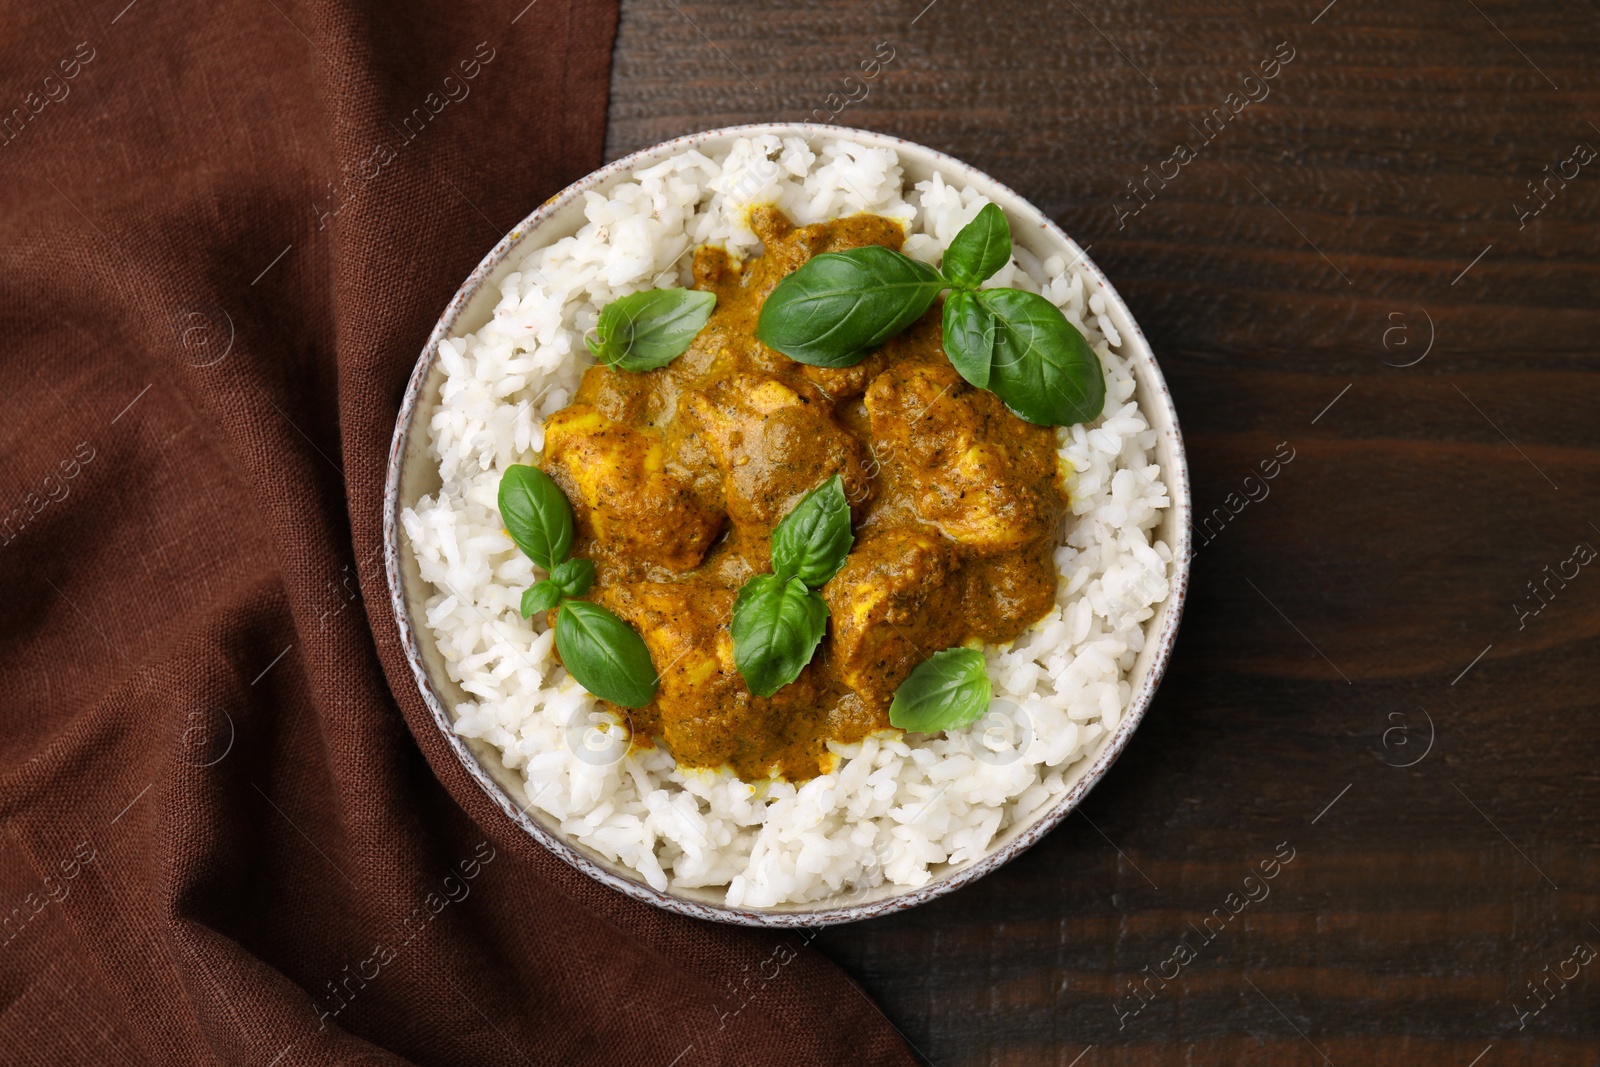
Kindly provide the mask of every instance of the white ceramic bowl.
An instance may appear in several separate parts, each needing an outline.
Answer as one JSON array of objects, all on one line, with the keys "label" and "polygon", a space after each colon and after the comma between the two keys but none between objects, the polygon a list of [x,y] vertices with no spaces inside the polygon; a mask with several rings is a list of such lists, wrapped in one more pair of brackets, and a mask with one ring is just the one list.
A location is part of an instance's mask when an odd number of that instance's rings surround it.
[{"label": "white ceramic bowl", "polygon": [[[400,409],[388,464],[384,522],[386,570],[399,631],[422,695],[446,741],[482,788],[514,822],[555,854],[611,888],[672,911],[706,919],[760,926],[812,926],[871,917],[927,901],[991,872],[1033,844],[1061,821],[1103,776],[1138,726],[1167,664],[1177,630],[1189,573],[1191,504],[1186,463],[1176,416],[1165,382],[1144,337],[1113,287],[1073,241],[1032,205],[998,181],[947,155],[883,134],[808,123],[770,123],[726,128],[687,136],[640,151],[597,170],[543,204],[496,244],[452,298],[422,351]],[[939,172],[948,183],[975,188],[1006,211],[1015,241],[1042,259],[1053,253],[1084,265],[1103,295],[1108,315],[1123,339],[1122,353],[1133,356],[1139,404],[1158,436],[1156,452],[1172,501],[1154,535],[1174,549],[1170,594],[1147,624],[1149,637],[1130,674],[1132,702],[1115,730],[1103,736],[1093,754],[1074,765],[1060,800],[1028,821],[1003,830],[980,859],[936,869],[930,882],[913,890],[892,884],[806,904],[760,908],[726,907],[720,890],[654,890],[636,874],[567,837],[545,814],[524,809],[513,797],[524,796],[520,774],[507,768],[491,744],[454,733],[452,708],[469,697],[450,678],[430,631],[420,622],[430,590],[400,529],[400,512],[440,487],[437,464],[428,454],[425,429],[437,404],[444,374],[436,355],[440,340],[479,329],[490,319],[502,281],[531,249],[575,233],[583,224],[584,193],[607,190],[636,171],[691,148],[715,155],[737,138],[767,133],[806,137],[815,147],[835,138],[896,150],[908,186]]]}]

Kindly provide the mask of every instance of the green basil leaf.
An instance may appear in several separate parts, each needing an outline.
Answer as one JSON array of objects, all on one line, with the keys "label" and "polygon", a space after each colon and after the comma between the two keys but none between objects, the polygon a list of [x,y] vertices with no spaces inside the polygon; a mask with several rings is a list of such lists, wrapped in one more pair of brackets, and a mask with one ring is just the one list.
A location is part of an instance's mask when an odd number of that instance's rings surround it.
[{"label": "green basil leaf", "polygon": [[813,490],[778,524],[773,533],[771,555],[775,575],[780,578],[798,577],[811,589],[820,587],[833,577],[842,566],[853,543],[850,506],[845,494],[841,476],[837,473]]},{"label": "green basil leaf", "polygon": [[1012,289],[990,289],[976,292],[977,300],[997,321],[989,387],[1012,411],[1027,421],[1042,425],[1071,425],[1087,422],[1099,416],[1105,403],[1105,381],[1099,360],[1080,333],[1055,305],[1039,295]]},{"label": "green basil leaf", "polygon": [[538,582],[524,591],[521,599],[520,612],[524,618],[548,611],[556,606],[562,598],[562,588],[550,578]]},{"label": "green basil leaf", "polygon": [[820,595],[809,590],[797,576],[786,579],[763,573],[744,583],[733,607],[731,628],[735,662],[751,693],[766,698],[796,679],[812,657],[826,629],[828,610]]},{"label": "green basil leaf", "polygon": [[522,551],[547,572],[566,559],[573,539],[574,520],[571,507],[560,487],[543,470],[527,465],[513,465],[503,474],[498,491],[498,507],[507,532]]},{"label": "green basil leaf", "polygon": [[981,305],[974,291],[954,291],[946,298],[942,315],[943,346],[951,363],[966,381],[978,388],[988,388],[990,381],[996,329],[995,316]]},{"label": "green basil leaf", "polygon": [[967,726],[981,718],[989,706],[992,692],[982,651],[966,648],[952,648],[936,653],[915,668],[897,689],[890,707],[890,724],[909,732],[930,733]]},{"label": "green basil leaf", "polygon": [[562,661],[571,675],[590,693],[616,704],[631,708],[643,707],[655,696],[657,677],[648,649],[639,634],[620,618],[602,606],[587,601],[563,600],[557,617],[555,643]]},{"label": "green basil leaf", "polygon": [[944,254],[942,265],[943,273],[953,287],[973,289],[1004,267],[1011,260],[1012,246],[1009,226],[1003,211],[995,204],[988,204],[957,234]]},{"label": "green basil leaf", "polygon": [[799,362],[822,367],[849,367],[923,315],[946,283],[939,272],[921,262],[882,246],[870,245],[842,252],[819,254],[780,281],[763,302],[755,334],[767,346]]},{"label": "green basil leaf", "polygon": [[568,597],[579,597],[588,592],[594,583],[595,569],[592,560],[585,558],[574,558],[564,561],[552,570],[549,580],[559,587],[561,594]]},{"label": "green basil leaf", "polygon": [[600,312],[595,338],[585,340],[591,352],[600,362],[631,372],[643,372],[666,366],[685,351],[709,319],[716,302],[715,293],[676,288],[647,290],[611,301]]}]

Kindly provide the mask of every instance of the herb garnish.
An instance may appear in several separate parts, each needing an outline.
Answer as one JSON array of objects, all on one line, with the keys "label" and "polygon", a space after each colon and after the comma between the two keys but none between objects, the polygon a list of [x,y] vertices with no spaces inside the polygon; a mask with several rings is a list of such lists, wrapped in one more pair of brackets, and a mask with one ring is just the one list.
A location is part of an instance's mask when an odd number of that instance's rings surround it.
[{"label": "herb garnish", "polygon": [[891,703],[889,716],[891,725],[910,732],[931,733],[967,726],[981,718],[989,706],[992,690],[985,668],[985,658],[982,652],[971,648],[960,647],[939,651],[916,667],[897,689]]},{"label": "herb garnish", "polygon": [[1071,425],[1089,421],[1099,416],[1104,406],[1105,384],[1100,362],[1081,334],[1065,318],[1062,312],[1042,296],[1020,290],[1002,288],[977,291],[976,302],[995,321],[994,346],[987,387],[1021,418],[1040,425]]},{"label": "herb garnish", "polygon": [[994,204],[987,204],[953,239],[943,257],[942,270],[950,285],[959,289],[973,289],[1000,270],[1010,261],[1012,246],[1008,222],[1002,210]]},{"label": "herb garnish", "polygon": [[656,693],[657,677],[648,650],[641,637],[624,621],[604,607],[585,600],[567,599],[561,603],[556,622],[556,645],[564,664],[586,690],[613,703],[630,708],[639,708],[650,702]]},{"label": "herb garnish", "polygon": [[810,493],[776,526],[772,539],[773,573],[754,576],[743,585],[733,607],[731,630],[736,665],[752,694],[766,698],[796,679],[812,657],[826,629],[828,609],[817,590],[840,570],[853,543],[849,506],[840,476],[836,474]]},{"label": "herb garnish", "polygon": [[622,297],[607,304],[600,313],[595,336],[585,338],[586,345],[597,360],[610,366],[633,372],[642,372],[664,367],[684,352],[709,319],[716,302],[715,293],[679,288],[646,290]]},{"label": "herb garnish", "polygon": [[549,573],[568,556],[573,539],[574,523],[570,505],[558,485],[542,470],[528,465],[513,465],[503,474],[498,491],[498,504],[507,532],[518,547],[537,565]]},{"label": "herb garnish", "polygon": [[765,344],[799,362],[822,367],[842,367],[856,364],[870,351],[910,325],[925,312],[939,292],[949,284],[934,268],[890,249],[874,244],[843,252],[820,254],[783,279],[765,299],[755,334]]},{"label": "herb garnish", "polygon": [[559,606],[555,627],[555,645],[567,670],[589,693],[630,709],[644,706],[654,697],[658,679],[646,643],[628,624],[601,605],[577,599],[593,587],[594,563],[585,558],[568,559],[574,535],[574,519],[570,503],[558,485],[544,471],[529,465],[512,465],[501,478],[497,503],[508,534],[523,552],[550,575],[525,591],[519,608],[524,617]]},{"label": "herb garnish", "polygon": [[973,386],[991,390],[1019,417],[1039,425],[1070,425],[1098,418],[1104,406],[1105,384],[1099,361],[1080,333],[1056,306],[1038,295],[1007,288],[979,289],[980,284],[1010,262],[1012,245],[1007,221],[1000,207],[989,203],[950,243],[940,272],[897,251],[875,245],[816,256],[780,281],[763,304],[755,334],[764,344],[804,364],[829,367],[850,366],[920,317],[943,289],[951,289],[942,314],[944,346],[954,368]]}]

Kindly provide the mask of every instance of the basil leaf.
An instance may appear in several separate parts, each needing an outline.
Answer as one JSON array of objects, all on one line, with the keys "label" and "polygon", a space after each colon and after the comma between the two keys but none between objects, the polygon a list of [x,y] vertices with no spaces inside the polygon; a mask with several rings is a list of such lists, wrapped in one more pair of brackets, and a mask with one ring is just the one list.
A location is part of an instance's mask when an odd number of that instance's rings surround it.
[{"label": "basil leaf", "polygon": [[996,318],[995,343],[988,387],[1015,413],[1027,421],[1042,425],[1070,425],[1087,422],[1099,416],[1104,406],[1105,384],[1100,362],[1079,331],[1068,322],[1062,312],[1042,296],[1014,289],[992,289],[976,292],[976,300]]},{"label": "basil leaf", "polygon": [[503,474],[498,491],[498,506],[508,534],[524,553],[547,572],[566,559],[572,543],[574,522],[571,506],[559,486],[543,470],[527,465],[513,465]]},{"label": "basil leaf", "polygon": [[978,388],[987,388],[990,382],[996,327],[994,315],[981,305],[974,291],[954,291],[946,298],[942,315],[943,346],[951,363],[966,381]]},{"label": "basil leaf", "polygon": [[643,707],[655,696],[657,677],[648,649],[639,634],[620,618],[605,608],[587,601],[569,599],[562,602],[557,618],[555,640],[556,647],[567,670],[587,691],[610,702],[629,708]]},{"label": "basil leaf", "polygon": [[549,578],[538,582],[524,591],[521,599],[520,613],[525,618],[548,611],[559,603],[562,597],[562,588]]},{"label": "basil leaf", "polygon": [[850,507],[844,491],[841,476],[836,473],[819,487],[813,490],[778,524],[773,533],[771,555],[775,576],[783,579],[797,577],[812,589],[820,587],[833,577],[842,566],[853,543]]},{"label": "basil leaf", "polygon": [[952,648],[936,653],[915,668],[897,689],[890,707],[890,724],[909,732],[930,733],[967,726],[981,718],[989,706],[992,690],[985,668],[985,658],[982,652],[967,648]]},{"label": "basil leaf", "polygon": [[685,351],[709,319],[716,302],[715,293],[675,288],[647,290],[617,299],[606,305],[599,315],[596,338],[586,338],[586,343],[597,360],[626,371],[643,372],[666,366]]},{"label": "basil leaf", "polygon": [[925,312],[946,283],[936,269],[883,246],[871,245],[842,252],[819,254],[780,281],[763,302],[755,334],[767,346],[799,362],[822,367],[844,367],[857,363],[868,352],[907,327]]},{"label": "basil leaf", "polygon": [[549,580],[557,586],[561,594],[568,597],[579,597],[588,592],[594,583],[595,569],[592,560],[585,558],[573,558],[563,562],[552,570]]},{"label": "basil leaf", "polygon": [[748,580],[740,591],[733,608],[731,626],[735,663],[752,694],[766,698],[796,679],[812,657],[824,633],[829,610],[819,595],[807,589],[801,578],[762,574]]},{"label": "basil leaf", "polygon": [[952,287],[972,289],[1004,267],[1010,261],[1012,248],[1009,226],[1003,211],[992,203],[983,207],[973,220],[960,230],[944,254],[942,270]]}]

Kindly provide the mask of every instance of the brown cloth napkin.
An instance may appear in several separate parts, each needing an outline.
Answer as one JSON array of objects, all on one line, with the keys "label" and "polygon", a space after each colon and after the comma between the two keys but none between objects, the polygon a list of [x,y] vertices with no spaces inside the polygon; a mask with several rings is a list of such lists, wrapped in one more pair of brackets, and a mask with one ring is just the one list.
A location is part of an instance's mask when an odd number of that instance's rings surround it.
[{"label": "brown cloth napkin", "polygon": [[541,201],[600,163],[615,6],[604,2],[340,3],[323,0],[95,0],[9,6],[0,35],[0,389],[0,708],[0,1004],[0,1061],[7,1063],[414,1063],[671,1065],[913,1062],[878,1009],[798,933],[750,931],[684,920],[612,893],[546,854],[491,806],[437,736],[399,651],[380,564],[382,474],[399,396],[426,334],[456,286],[504,231]]}]

